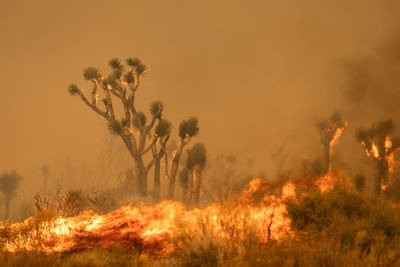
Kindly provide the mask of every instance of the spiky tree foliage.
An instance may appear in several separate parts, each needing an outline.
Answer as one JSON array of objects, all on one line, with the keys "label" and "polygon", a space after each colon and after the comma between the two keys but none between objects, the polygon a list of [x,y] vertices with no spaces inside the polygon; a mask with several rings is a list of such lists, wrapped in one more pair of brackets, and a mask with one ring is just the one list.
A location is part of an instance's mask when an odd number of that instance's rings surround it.
[{"label": "spiky tree foliage", "polygon": [[[86,95],[83,90],[75,84],[71,84],[68,89],[70,95],[78,95],[84,103],[99,115],[105,118],[108,122],[108,128],[111,133],[120,136],[134,160],[135,164],[134,172],[139,182],[139,191],[143,196],[147,194],[147,176],[150,169],[155,166],[155,180],[154,197],[158,199],[159,195],[160,175],[160,160],[164,155],[167,163],[168,160],[166,150],[166,146],[170,135],[172,124],[163,118],[163,113],[164,105],[159,101],[155,101],[150,104],[150,113],[151,117],[147,118],[145,114],[136,110],[135,101],[138,88],[142,77],[148,70],[146,66],[137,58],[127,58],[124,65],[119,58],[114,58],[109,61],[111,70],[107,75],[101,74],[97,68],[93,67],[85,68],[83,74],[84,78],[90,82],[92,86],[89,99]],[[192,138],[198,134],[198,120],[192,117],[182,122],[179,128],[179,134],[181,141],[176,152],[173,157],[170,175],[168,172],[166,163],[166,176],[172,178],[174,186],[179,161],[183,148]],[[122,107],[123,114],[122,118],[118,118],[114,111],[119,102]],[[152,151],[153,157],[146,165],[143,158],[148,151]]]},{"label": "spiky tree foliage", "polygon": [[99,77],[99,73],[97,69],[98,68],[93,67],[89,67],[85,69],[84,68],[83,75],[86,80],[95,80]]},{"label": "spiky tree foliage", "polygon": [[[108,122],[108,127],[111,133],[115,134],[120,136],[130,153],[135,163],[135,172],[138,176],[139,184],[139,191],[142,195],[146,195],[147,191],[147,174],[152,167],[164,154],[169,135],[166,125],[158,127],[160,131],[163,129],[162,136],[154,132],[154,127],[157,121],[161,119],[163,108],[162,102],[154,102],[151,106],[151,117],[148,121],[145,113],[136,111],[135,102],[135,96],[144,73],[148,70],[144,64],[137,58],[127,58],[125,67],[119,58],[114,58],[109,61],[111,70],[107,75],[101,74],[97,68],[91,67],[84,69],[83,74],[84,78],[90,82],[92,86],[89,98],[82,89],[75,84],[70,85],[68,90],[71,95],[78,95],[84,103],[99,115],[105,118]],[[145,164],[143,157],[145,153],[151,150],[157,143],[159,146],[151,161]],[[122,118],[117,118],[114,111],[117,107],[118,103],[122,106],[123,114]]]},{"label": "spiky tree foliage", "polygon": [[0,178],[0,190],[3,195],[4,199],[5,207],[5,218],[9,218],[10,203],[11,201],[15,196],[21,180],[23,178],[15,171],[10,171],[12,172],[7,172],[3,174]]},{"label": "spiky tree foliage", "polygon": [[198,121],[197,117],[191,117],[187,120],[183,120],[180,124],[179,129],[179,134],[180,140],[177,148],[173,154],[171,169],[169,180],[168,195],[168,199],[174,199],[175,180],[178,172],[179,162],[185,145],[191,141],[192,137],[197,136],[199,132]]},{"label": "spiky tree foliage", "polygon": [[42,172],[44,179],[43,194],[46,194],[47,190],[47,184],[49,169],[49,165],[47,164],[42,166]]},{"label": "spiky tree foliage", "polygon": [[391,120],[385,120],[373,125],[365,130],[361,128],[357,130],[356,135],[357,139],[362,143],[366,151],[367,156],[374,161],[376,168],[376,176],[374,188],[375,193],[378,197],[381,195],[382,187],[389,184],[389,175],[391,159],[393,159],[394,155],[399,149],[399,143],[396,138],[392,139],[392,135],[394,128],[394,126]]},{"label": "spiky tree foliage", "polygon": [[332,147],[335,136],[338,132],[338,130],[343,129],[346,125],[346,121],[342,120],[341,116],[339,112],[335,111],[329,118],[322,119],[317,121],[316,125],[320,133],[321,138],[321,142],[323,146],[324,156],[324,173],[327,173],[329,171],[331,163],[330,161],[332,152]]}]

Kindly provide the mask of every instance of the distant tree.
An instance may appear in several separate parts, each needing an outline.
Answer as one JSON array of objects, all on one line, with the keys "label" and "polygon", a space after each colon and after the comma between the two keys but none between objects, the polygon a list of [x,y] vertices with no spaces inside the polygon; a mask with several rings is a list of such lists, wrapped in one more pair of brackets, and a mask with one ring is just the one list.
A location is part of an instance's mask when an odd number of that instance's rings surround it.
[{"label": "distant tree", "polygon": [[358,192],[362,192],[365,188],[365,177],[366,176],[362,175],[359,174],[354,177],[354,181],[355,187]]},{"label": "distant tree", "polygon": [[399,149],[400,143],[396,140],[392,143],[392,133],[394,129],[394,126],[391,120],[386,120],[373,125],[369,128],[365,129],[358,129],[356,133],[357,139],[361,142],[365,149],[367,156],[374,161],[376,168],[376,176],[374,188],[374,191],[377,196],[381,196],[381,191],[386,188],[389,183],[389,174],[393,171],[394,159],[394,155]]},{"label": "distant tree", "polygon": [[0,190],[4,197],[5,203],[5,218],[9,218],[10,203],[11,201],[15,196],[21,180],[23,178],[15,171],[10,171],[12,172],[7,172],[3,174],[0,178]]},{"label": "distant tree", "polygon": [[[108,122],[108,127],[111,133],[115,134],[120,136],[133,159],[135,164],[134,173],[138,177],[139,185],[139,191],[142,196],[147,196],[147,175],[154,164],[159,164],[159,160],[165,155],[166,145],[169,139],[170,129],[172,125],[163,118],[164,105],[158,101],[151,103],[150,107],[151,119],[147,121],[147,116],[142,112],[136,110],[135,101],[138,88],[142,77],[149,69],[137,58],[127,58],[125,67],[119,59],[115,58],[109,61],[111,72],[107,75],[103,75],[94,67],[85,68],[82,76],[92,84],[91,97],[89,100],[85,95],[84,90],[80,88],[75,84],[71,84],[68,89],[70,95],[78,95],[84,103],[99,115],[105,118]],[[197,125],[197,119],[190,118],[188,121],[183,121],[180,126],[184,128],[179,134],[184,137],[184,144],[190,141],[190,137],[196,135],[198,130]],[[144,161],[144,156],[148,151],[153,151],[153,158],[146,165]],[[122,118],[117,118],[115,111],[119,109],[115,106],[118,101],[122,108],[123,114]],[[179,163],[179,151],[180,147],[178,147],[178,151],[173,159]],[[158,186],[158,170],[155,173],[155,182],[157,188]],[[103,103],[103,108],[100,107],[99,100]],[[172,162],[172,169],[176,163]],[[172,172],[171,179],[175,177]],[[189,122],[196,122],[193,124],[187,123]],[[155,145],[159,147],[154,149]],[[154,130],[154,125],[157,130]]]},{"label": "distant tree", "polygon": [[42,166],[42,172],[44,180],[43,183],[43,194],[46,194],[47,190],[47,185],[49,169],[49,165],[47,164],[46,164]]},{"label": "distant tree", "polygon": [[197,143],[189,150],[185,169],[181,172],[180,177],[181,186],[183,187],[184,194],[184,202],[190,205],[191,204],[198,205],[199,201],[202,177],[202,172],[205,166],[207,160],[206,149],[204,145],[200,143]]},{"label": "distant tree", "polygon": [[335,145],[343,130],[346,126],[346,122],[342,120],[341,116],[339,112],[335,112],[328,118],[322,119],[317,121],[316,125],[320,133],[321,138],[321,142],[323,146],[324,154],[323,152],[324,158],[324,173],[330,172],[331,163],[332,149],[333,145]]}]

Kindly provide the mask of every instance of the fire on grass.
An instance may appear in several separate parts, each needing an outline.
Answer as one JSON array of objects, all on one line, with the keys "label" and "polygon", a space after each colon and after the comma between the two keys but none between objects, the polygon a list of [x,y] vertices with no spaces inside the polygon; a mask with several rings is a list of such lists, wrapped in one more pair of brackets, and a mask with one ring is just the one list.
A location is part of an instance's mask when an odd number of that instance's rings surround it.
[{"label": "fire on grass", "polygon": [[[204,234],[204,226],[212,236],[233,242],[232,229],[241,234],[248,229],[252,229],[258,236],[260,241],[265,243],[271,240],[279,240],[293,236],[290,219],[285,216],[286,210],[283,200],[295,196],[296,187],[290,180],[281,188],[279,197],[272,190],[269,184],[255,177],[242,192],[234,205],[230,208],[220,203],[215,203],[202,209],[197,209],[188,210],[181,202],[165,201],[153,206],[145,205],[133,206],[129,205],[104,215],[100,215],[89,211],[75,217],[57,217],[51,220],[43,222],[33,228],[27,227],[33,223],[34,217],[29,218],[23,222],[13,224],[8,227],[12,237],[3,241],[4,250],[11,252],[26,251],[42,251],[48,253],[62,252],[97,247],[107,248],[114,246],[121,246],[128,249],[143,251],[155,256],[163,256],[171,253],[181,246],[183,242],[175,242],[176,238],[183,233],[187,233],[185,238],[198,237]],[[317,183],[322,191],[326,191],[328,186],[332,185],[331,177],[327,175],[319,179]]]}]

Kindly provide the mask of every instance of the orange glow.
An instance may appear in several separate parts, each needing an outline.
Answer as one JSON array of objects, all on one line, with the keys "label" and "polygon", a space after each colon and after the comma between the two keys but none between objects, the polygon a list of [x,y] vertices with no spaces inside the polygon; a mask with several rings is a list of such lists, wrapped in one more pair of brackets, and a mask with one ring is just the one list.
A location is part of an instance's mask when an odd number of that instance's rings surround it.
[{"label": "orange glow", "polygon": [[[372,142],[371,146],[371,149],[367,150],[369,149],[365,148],[365,149],[366,153],[368,157],[373,158],[379,159],[380,157],[379,151],[378,148],[372,140],[371,144]],[[366,145],[366,144],[363,140],[362,142],[363,146],[366,147]]]},{"label": "orange glow", "polygon": [[334,136],[330,142],[330,146],[331,148],[336,145],[338,144],[339,139],[341,136],[346,126],[347,128],[348,124],[346,121],[345,124],[343,127],[339,128],[336,129]]},{"label": "orange glow", "polygon": [[295,185],[289,181],[282,189],[282,198],[269,193],[265,193],[255,204],[252,199],[256,193],[270,188],[269,184],[255,178],[249,184],[247,189],[243,191],[234,207],[228,210],[220,204],[215,203],[205,208],[189,210],[180,202],[164,201],[153,206],[145,205],[133,206],[129,205],[104,215],[97,214],[87,211],[78,216],[66,218],[59,217],[47,222],[43,222],[36,228],[26,233],[21,230],[33,223],[34,218],[32,217],[23,222],[12,224],[11,231],[17,233],[17,237],[5,244],[5,249],[11,252],[39,250],[48,253],[61,252],[94,247],[110,247],[118,245],[132,249],[137,249],[147,251],[156,256],[163,256],[172,252],[180,246],[171,241],[183,232],[187,233],[191,236],[201,236],[204,223],[214,237],[226,239],[232,238],[224,228],[227,222],[233,225],[240,232],[246,230],[250,225],[256,232],[262,241],[275,240],[293,236],[290,226],[290,219],[285,216],[286,209],[282,199],[289,197],[295,197]]},{"label": "orange glow", "polygon": [[334,180],[331,175],[331,173],[327,173],[327,174],[323,176],[315,182],[315,184],[319,189],[321,192],[322,193],[326,192],[332,189],[334,185]]}]

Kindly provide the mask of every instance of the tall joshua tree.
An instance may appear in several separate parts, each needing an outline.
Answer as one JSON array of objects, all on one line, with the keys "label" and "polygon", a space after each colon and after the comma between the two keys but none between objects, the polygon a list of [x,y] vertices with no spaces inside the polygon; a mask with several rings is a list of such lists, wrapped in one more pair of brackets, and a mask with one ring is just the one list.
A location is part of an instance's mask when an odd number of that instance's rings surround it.
[{"label": "tall joshua tree", "polygon": [[173,199],[174,197],[175,182],[178,171],[179,163],[180,158],[181,158],[184,147],[190,142],[192,137],[197,136],[199,132],[198,121],[196,117],[191,117],[187,120],[182,121],[179,127],[179,136],[180,138],[177,149],[173,153],[172,157],[171,172],[169,176],[168,199]]},{"label": "tall joshua tree", "polygon": [[186,166],[180,173],[180,183],[183,189],[184,202],[188,204],[193,204],[198,205],[200,196],[201,182],[202,172],[205,166],[207,159],[206,153],[206,149],[204,145],[200,143],[196,143],[193,148],[189,150],[187,159]]},{"label": "tall joshua tree", "polygon": [[362,143],[365,149],[367,156],[374,161],[376,168],[376,176],[374,188],[374,191],[377,196],[381,196],[381,192],[389,183],[389,174],[393,171],[394,163],[394,154],[400,149],[399,142],[392,142],[392,133],[394,129],[394,125],[390,120],[386,120],[373,125],[369,128],[365,129],[358,129],[356,136],[358,140]]},{"label": "tall joshua tree", "polygon": [[2,193],[4,197],[5,202],[5,218],[9,218],[10,203],[11,201],[15,196],[21,180],[22,179],[20,175],[15,171],[10,171],[12,172],[7,172],[3,174],[0,178],[0,190]]},{"label": "tall joshua tree", "polygon": [[[84,103],[99,115],[107,119],[109,131],[120,136],[134,161],[135,174],[139,183],[139,192],[144,197],[147,193],[147,175],[154,164],[160,160],[165,153],[165,148],[168,141],[171,124],[162,119],[164,105],[158,101],[151,103],[150,107],[151,119],[148,121],[146,116],[142,111],[137,111],[135,105],[136,93],[139,87],[141,79],[148,70],[146,66],[137,58],[127,58],[124,66],[119,59],[115,58],[108,61],[112,71],[107,75],[103,75],[94,67],[89,67],[83,70],[83,77],[92,85],[89,99],[82,89],[75,84],[71,84],[68,90],[71,95],[78,95]],[[151,160],[147,163],[144,162],[144,155],[150,151],[155,151]],[[123,114],[119,119],[116,113],[118,109],[116,106],[118,102]],[[159,130],[155,132],[154,127],[156,123]],[[98,104],[101,99],[102,105]],[[158,148],[154,149],[157,144]],[[188,132],[184,134],[192,134]]]},{"label": "tall joshua tree", "polygon": [[344,121],[343,121],[339,112],[335,112],[328,118],[322,119],[316,122],[316,126],[320,132],[321,138],[321,142],[323,146],[324,154],[324,173],[329,173],[331,165],[332,148],[337,142],[344,129],[348,124]]}]

